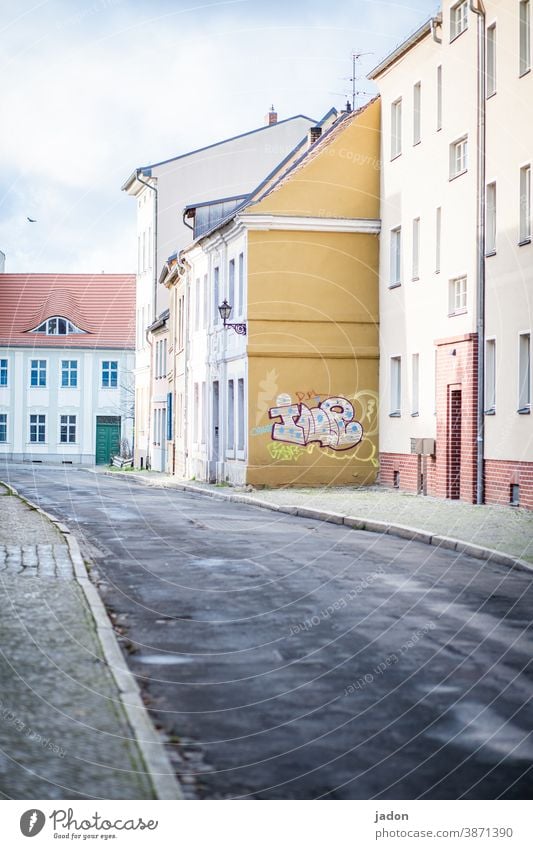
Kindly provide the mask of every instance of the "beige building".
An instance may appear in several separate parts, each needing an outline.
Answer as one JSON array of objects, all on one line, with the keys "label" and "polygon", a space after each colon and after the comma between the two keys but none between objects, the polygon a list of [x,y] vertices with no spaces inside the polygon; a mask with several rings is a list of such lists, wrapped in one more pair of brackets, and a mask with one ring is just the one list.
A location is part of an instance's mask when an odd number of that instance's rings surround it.
[{"label": "beige building", "polygon": [[531,162],[533,152],[530,0],[500,0],[445,2],[439,15],[424,24],[371,72],[382,96],[380,302],[380,479],[383,484],[449,498],[516,504],[533,508],[533,429],[530,412],[533,249],[531,242]]}]

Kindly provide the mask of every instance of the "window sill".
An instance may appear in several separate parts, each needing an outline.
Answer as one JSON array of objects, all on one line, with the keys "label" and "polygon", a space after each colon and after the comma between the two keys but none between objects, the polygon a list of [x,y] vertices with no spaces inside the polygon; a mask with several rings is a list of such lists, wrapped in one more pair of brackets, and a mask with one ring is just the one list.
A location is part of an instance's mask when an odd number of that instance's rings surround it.
[{"label": "window sill", "polygon": [[530,411],[530,406],[526,406],[518,409],[517,412],[520,415],[530,415],[531,409]]},{"label": "window sill", "polygon": [[389,417],[394,418],[400,418],[401,416],[401,412],[399,411],[394,411],[396,412],[391,412],[389,413]]},{"label": "window sill", "polygon": [[486,99],[487,100],[489,100],[493,98],[497,93],[497,91],[494,91],[489,94],[487,94]]},{"label": "window sill", "polygon": [[449,178],[449,182],[451,182],[462,176],[468,172],[467,168],[461,171],[456,173],[457,174],[451,174]]},{"label": "window sill", "polygon": [[411,417],[419,417],[419,412],[412,412],[411,415]]},{"label": "window sill", "polygon": [[467,308],[463,308],[463,309],[458,310],[448,313],[448,318],[457,317],[455,316],[463,315],[467,313]]},{"label": "window sill", "polygon": [[531,67],[530,67],[525,70],[521,72],[519,72],[519,78],[522,78],[528,75],[531,71]]},{"label": "window sill", "polygon": [[390,162],[394,161],[399,158],[402,154],[401,150],[400,152],[393,155],[391,155]]},{"label": "window sill", "polygon": [[485,254],[485,258],[488,258],[496,255],[496,249],[488,251]]},{"label": "window sill", "polygon": [[388,286],[389,289],[393,289],[401,287],[401,282],[397,282],[395,283],[389,283]]},{"label": "window sill", "polygon": [[413,282],[419,282],[420,279],[419,276],[415,276],[411,278],[412,283]]},{"label": "window sill", "polygon": [[527,237],[523,239],[522,239],[518,242],[518,246],[522,246],[531,244],[531,237]]},{"label": "window sill", "polygon": [[494,416],[496,413],[495,408],[489,408],[484,411],[484,414],[487,416]]},{"label": "window sill", "polygon": [[418,141],[413,141],[413,145],[411,146],[415,147],[419,146],[421,143],[421,139],[416,140]]}]

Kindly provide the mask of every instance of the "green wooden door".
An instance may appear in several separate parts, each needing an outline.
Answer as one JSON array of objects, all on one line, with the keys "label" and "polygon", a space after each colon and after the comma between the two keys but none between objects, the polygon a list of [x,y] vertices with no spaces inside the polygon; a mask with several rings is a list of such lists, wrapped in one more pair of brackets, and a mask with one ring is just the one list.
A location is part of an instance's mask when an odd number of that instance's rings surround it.
[{"label": "green wooden door", "polygon": [[120,441],[121,421],[120,417],[110,416],[96,416],[96,465],[109,465],[111,457],[119,453]]}]

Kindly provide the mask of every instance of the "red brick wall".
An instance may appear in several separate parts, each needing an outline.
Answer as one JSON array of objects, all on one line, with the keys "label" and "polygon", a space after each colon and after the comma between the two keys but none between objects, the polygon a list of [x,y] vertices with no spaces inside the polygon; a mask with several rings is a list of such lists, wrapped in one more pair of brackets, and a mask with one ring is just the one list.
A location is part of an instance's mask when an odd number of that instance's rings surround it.
[{"label": "red brick wall", "polygon": [[[418,456],[413,454],[383,453],[380,456],[380,464],[379,481],[381,485],[390,487],[394,486],[394,472],[399,472],[399,489],[414,493],[418,492]],[[422,471],[425,467],[426,481],[426,490],[428,495],[434,495],[435,467],[435,458],[428,457],[420,459]]]},{"label": "red brick wall", "polygon": [[533,509],[533,463],[514,461],[493,460],[487,459],[485,463],[485,501],[489,504],[510,504],[510,490],[511,484],[518,484],[520,488],[520,501],[519,506],[528,509]]}]

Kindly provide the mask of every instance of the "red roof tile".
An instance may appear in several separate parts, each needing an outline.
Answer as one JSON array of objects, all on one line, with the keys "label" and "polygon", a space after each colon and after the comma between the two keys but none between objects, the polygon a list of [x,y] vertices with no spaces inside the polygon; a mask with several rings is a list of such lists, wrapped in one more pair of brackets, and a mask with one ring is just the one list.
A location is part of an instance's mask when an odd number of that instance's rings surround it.
[{"label": "red roof tile", "polygon": [[[127,274],[0,274],[0,345],[43,347],[120,348],[133,349],[135,344],[135,275]],[[39,325],[43,320],[54,316],[60,316],[68,319],[86,333],[55,336],[28,332]]]}]

